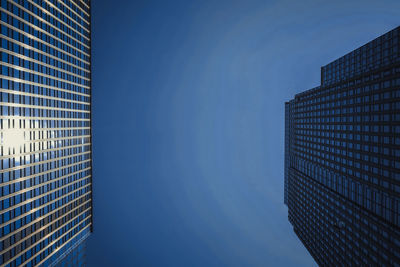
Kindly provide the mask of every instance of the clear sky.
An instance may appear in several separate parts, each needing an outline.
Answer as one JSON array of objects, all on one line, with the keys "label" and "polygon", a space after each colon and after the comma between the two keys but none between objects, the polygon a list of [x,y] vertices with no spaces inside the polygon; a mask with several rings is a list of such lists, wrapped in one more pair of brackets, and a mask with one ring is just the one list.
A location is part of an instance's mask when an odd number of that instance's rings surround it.
[{"label": "clear sky", "polygon": [[354,1],[282,0],[276,1],[228,0],[174,1],[92,0],[93,30],[93,70],[94,232],[88,243],[88,267],[101,266],[314,266],[314,261],[295,235],[287,219],[287,209],[283,202],[284,103],[297,93],[320,84],[320,67],[400,25],[400,0]]}]

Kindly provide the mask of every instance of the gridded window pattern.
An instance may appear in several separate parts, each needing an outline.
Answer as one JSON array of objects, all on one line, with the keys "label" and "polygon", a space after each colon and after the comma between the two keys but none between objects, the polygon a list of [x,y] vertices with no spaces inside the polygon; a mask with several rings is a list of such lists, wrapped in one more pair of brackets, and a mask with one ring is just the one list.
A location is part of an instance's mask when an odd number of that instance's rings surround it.
[{"label": "gridded window pattern", "polygon": [[60,260],[53,261],[49,266],[50,267],[72,267],[70,266],[79,267],[83,267],[87,266],[86,259],[86,236],[83,236],[80,240],[76,241],[74,245],[66,251],[63,253],[65,254],[58,257],[56,257]]},{"label": "gridded window pattern", "polygon": [[32,266],[49,264],[59,256],[65,256],[64,250],[90,233],[92,221],[91,198],[91,83],[90,0],[0,0],[0,42],[0,149],[0,266]]},{"label": "gridded window pattern", "polygon": [[[400,218],[400,66],[399,55],[396,49],[389,49],[388,62],[373,63],[371,67],[361,68],[359,73],[344,68],[341,78],[296,95],[294,99],[286,103],[285,166],[285,202],[289,208],[289,219],[292,223],[297,234],[320,265],[365,265],[373,265],[400,266],[400,238],[399,234]],[[384,42],[397,43],[400,28],[397,28],[357,50]],[[360,228],[360,218],[364,218],[367,227]],[[372,59],[382,52],[373,50]],[[342,62],[348,55],[333,62]],[[322,77],[326,70],[326,66],[322,71]]]},{"label": "gridded window pattern", "polygon": [[400,28],[397,28],[381,36],[361,47],[321,68],[321,82],[323,85],[337,82],[368,71],[372,71],[392,64],[400,61],[399,52],[400,47],[399,34]]},{"label": "gridded window pattern", "polygon": [[334,193],[323,185],[294,168],[291,172],[289,200],[291,207],[289,214],[289,219],[294,226],[294,230],[320,266],[399,266],[400,258],[400,229],[392,224],[388,223],[355,203],[349,201],[340,195]]},{"label": "gridded window pattern", "polygon": [[289,133],[290,133],[289,129],[290,123],[289,124],[290,107],[289,103],[285,103],[285,150],[284,169],[284,202],[287,206],[288,198],[288,178],[287,180],[289,169],[289,160],[290,142],[290,138]]}]

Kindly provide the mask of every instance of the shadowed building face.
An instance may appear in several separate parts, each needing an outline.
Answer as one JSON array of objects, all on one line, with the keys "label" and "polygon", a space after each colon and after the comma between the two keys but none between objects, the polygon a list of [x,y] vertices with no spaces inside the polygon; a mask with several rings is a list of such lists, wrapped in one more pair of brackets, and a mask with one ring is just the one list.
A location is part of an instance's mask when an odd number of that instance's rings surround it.
[{"label": "shadowed building face", "polygon": [[365,265],[400,266],[400,138],[400,59],[399,48],[400,26],[322,68],[321,73],[321,86],[296,95],[294,99],[286,103],[285,170],[285,193],[284,200],[289,209],[289,220],[292,224],[295,232],[320,266]]}]

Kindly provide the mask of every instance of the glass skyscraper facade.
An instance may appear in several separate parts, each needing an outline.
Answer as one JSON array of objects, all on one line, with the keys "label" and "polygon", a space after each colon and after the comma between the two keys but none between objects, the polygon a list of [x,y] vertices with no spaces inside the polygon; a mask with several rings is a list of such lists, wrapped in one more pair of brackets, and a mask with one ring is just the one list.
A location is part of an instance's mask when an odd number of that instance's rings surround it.
[{"label": "glass skyscraper facade", "polygon": [[91,109],[91,31],[90,0],[0,0],[1,31],[0,64],[0,208],[0,266],[83,266],[85,240],[92,230]]},{"label": "glass skyscraper facade", "polygon": [[296,95],[294,99],[285,104],[285,178],[284,201],[288,208],[288,217],[296,234],[319,265],[324,266],[400,266],[400,53],[400,26],[374,40],[321,68],[321,85]]}]

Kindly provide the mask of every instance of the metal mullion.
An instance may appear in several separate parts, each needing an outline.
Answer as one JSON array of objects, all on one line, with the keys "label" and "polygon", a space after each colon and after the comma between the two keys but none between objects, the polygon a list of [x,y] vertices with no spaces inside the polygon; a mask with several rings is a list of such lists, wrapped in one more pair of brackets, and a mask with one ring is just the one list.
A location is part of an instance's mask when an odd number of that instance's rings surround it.
[{"label": "metal mullion", "polygon": [[[81,7],[76,3],[73,1],[71,1],[72,3],[73,4],[83,12],[85,12],[89,18],[90,20],[90,14],[88,13],[87,12],[85,9]],[[89,11],[88,12],[90,12],[90,8],[84,1],[80,0],[78,1],[83,4]]]},{"label": "metal mullion", "polygon": [[[8,28],[13,30],[18,33],[23,35],[31,39],[35,40],[48,47],[58,51],[63,54],[75,59],[85,64],[89,65],[91,63],[70,53],[65,50],[60,48],[45,41],[35,36],[24,31],[19,29],[12,25],[4,22],[0,20],[0,24],[1,24]],[[81,53],[89,58],[91,57],[86,54],[86,53],[79,50],[75,48],[75,49],[77,52]]]},{"label": "metal mullion", "polygon": [[17,65],[15,65],[1,61],[0,60],[0,64],[8,67],[13,68],[22,72],[30,73],[33,74],[55,80],[69,84],[85,88],[90,90],[90,87],[82,84],[77,83],[50,75],[40,72],[34,71],[30,69],[25,68]]},{"label": "metal mullion", "polygon": [[43,84],[34,82],[31,82],[23,79],[11,77],[10,76],[0,75],[0,78],[8,80],[25,84],[32,85],[44,88],[47,88],[63,92],[70,93],[72,94],[85,96],[90,98],[92,96],[89,94],[87,94],[69,90],[68,89],[64,89],[57,87]]},{"label": "metal mullion", "polygon": [[[65,31],[56,27],[56,26],[47,21],[28,10],[21,6],[17,3],[10,0],[6,0],[9,2],[23,10],[32,16],[36,17],[37,19],[43,23],[45,23],[50,26],[56,29],[62,33],[72,38],[75,38],[69,34]],[[77,34],[89,41],[89,38],[84,35],[69,25],[62,21],[57,18],[54,18],[53,14],[49,14],[47,15],[51,15],[54,19],[56,19],[65,26]],[[29,0],[28,1],[32,3],[30,4],[36,5],[37,8],[42,10],[42,7],[39,6],[35,3]],[[47,13],[49,12],[44,12]]]},{"label": "metal mullion", "polygon": [[0,52],[3,52],[20,58],[26,61],[30,61],[39,65],[56,70],[63,73],[68,74],[75,77],[76,78],[80,78],[90,82],[90,78],[85,77],[80,75],[55,66],[54,65],[50,65],[44,62],[29,57],[22,54],[16,53],[10,50],[5,49],[0,47]]},{"label": "metal mullion", "polygon": [[[6,209],[2,209],[0,212],[0,214],[3,214],[7,212],[23,206],[26,204],[32,203],[33,202],[43,197],[49,196],[51,194],[58,191],[74,185],[86,179],[90,178],[90,175],[87,175],[87,176],[80,178],[72,182],[57,188],[53,189],[42,194],[28,199],[15,205],[11,206],[10,207]],[[40,208],[46,206],[47,202],[38,207],[36,208]],[[2,224],[6,224],[5,225],[9,224],[9,222],[6,222]],[[21,214],[21,215],[25,215],[28,213],[23,213],[25,214]]]},{"label": "metal mullion", "polygon": [[[68,46],[76,50],[77,48],[71,44],[46,31],[39,27],[33,24],[26,20],[21,17],[14,14],[5,9],[0,7],[0,10],[5,13],[9,15],[23,23],[27,24],[28,25],[34,29],[43,33],[53,38],[58,40],[59,42],[63,43]],[[78,40],[71,36],[68,37],[71,39],[72,39],[77,42],[84,46],[88,49],[90,50],[90,47]],[[16,6],[22,10],[18,4],[15,4],[15,7]],[[57,30],[61,33],[65,35],[65,33],[59,30]]]},{"label": "metal mullion", "polygon": [[[383,144],[379,143],[377,144],[370,141],[369,142],[361,141],[363,140],[357,141],[349,142],[349,140],[341,138],[334,138],[340,142],[346,142],[355,144],[356,143],[362,145],[376,146],[383,147],[391,148],[393,146],[390,144]],[[351,159],[360,163],[361,164],[365,164],[371,166],[377,167],[382,166],[378,163],[375,163],[363,160],[364,159],[355,159],[348,156],[343,156],[342,154],[338,154],[336,152],[332,153],[336,156],[340,156],[342,158]],[[358,153],[365,155],[366,154],[370,155],[371,153],[372,152],[362,150],[360,151],[353,148],[354,149],[342,149],[342,147],[341,146],[340,150],[346,150],[347,152]],[[316,148],[314,149],[313,147],[312,151],[317,151],[324,154],[328,153],[324,150]],[[386,155],[383,157],[391,159],[389,160],[394,160],[397,158],[394,156],[390,155]],[[390,166],[383,168],[392,171],[396,170],[396,168]],[[328,147],[333,148],[338,148],[337,146],[328,144],[326,144],[322,145]],[[315,144],[319,144],[319,143],[312,141],[307,141],[308,143]],[[296,144],[296,146],[300,146],[301,147],[306,148],[305,146],[300,144]],[[300,140],[297,136],[296,138],[295,136],[296,140]],[[329,139],[325,137],[324,137],[324,139]],[[333,154],[329,152],[331,156]]]},{"label": "metal mullion", "polygon": [[[38,266],[44,262],[53,255],[59,250],[63,247],[63,245],[57,248],[51,253],[41,261],[38,264]],[[92,224],[90,221],[86,226],[72,237],[68,240],[71,240],[77,236],[82,232],[92,225]],[[47,246],[46,247],[45,249],[52,245],[56,242],[62,238],[60,237]],[[42,250],[40,251],[31,257],[33,258],[38,254],[42,252]],[[86,218],[90,218],[93,216],[91,215],[90,215]],[[70,229],[69,233],[71,231]],[[77,227],[73,228],[74,229]]]},{"label": "metal mullion", "polygon": [[37,52],[39,54],[41,54],[53,59],[61,62],[74,68],[79,69],[82,71],[87,72],[88,72],[88,70],[81,67],[72,63],[55,56],[48,53],[42,50],[36,48],[32,46],[26,44],[17,40],[10,38],[9,37],[2,34],[0,34],[0,37],[10,42],[12,42],[20,46],[25,48],[25,49]]},{"label": "metal mullion", "polygon": [[[31,210],[12,219],[5,223],[0,224],[0,228],[1,228],[9,224],[13,223],[18,220],[27,216],[28,215],[32,214],[46,206],[48,206],[54,203],[75,193],[88,187],[89,187],[90,184],[88,183],[83,186],[72,191],[67,193],[68,194],[62,195],[60,196],[51,201],[45,203]],[[68,202],[63,205],[64,207],[71,203],[69,202]],[[85,195],[89,193],[90,191],[84,193]],[[42,218],[42,215],[41,217],[38,218]]]},{"label": "metal mullion", "polygon": [[[60,147],[59,147],[48,149],[37,151],[26,152],[18,154],[6,155],[0,156],[0,160],[10,158],[22,157],[39,153],[45,153],[50,152],[67,149],[74,148],[82,147],[86,146],[90,146],[91,144],[89,141],[88,143],[75,145]],[[1,183],[0,185],[1,187]]]},{"label": "metal mullion", "polygon": [[[91,128],[89,127],[61,127],[59,128],[24,128],[21,130],[28,131],[58,131],[75,130],[86,130]],[[9,129],[0,129],[0,134],[1,132],[5,132]]]},{"label": "metal mullion", "polygon": [[29,93],[21,91],[17,91],[9,89],[0,88],[0,92],[16,95],[26,96],[33,97],[41,98],[51,100],[67,102],[72,103],[81,104],[90,106],[92,104],[89,102],[79,101],[65,98],[59,97],[54,97],[46,95],[35,94],[33,93]]},{"label": "metal mullion", "polygon": [[90,121],[90,119],[84,118],[66,118],[48,117],[30,117],[24,116],[20,117],[14,116],[1,116],[0,114],[0,119],[8,119],[13,120],[11,119],[19,120],[17,119],[24,120],[46,120],[65,121]]},{"label": "metal mullion", "polygon": [[[328,153],[324,150],[316,148],[312,148],[311,150],[320,152],[322,154],[328,154],[343,159],[352,160],[359,163],[374,167],[379,167],[380,165],[379,163],[375,163],[368,161],[363,160],[365,159],[355,159],[348,156],[349,155],[343,156],[342,154],[338,154],[334,151],[333,153],[329,152]],[[389,144],[376,144],[371,141],[367,142],[361,141],[354,141],[350,142],[354,144],[354,143],[362,145],[367,145],[371,146],[378,145],[381,147],[386,147],[390,148],[392,146]],[[346,150],[347,152],[358,153],[365,155],[370,155],[372,152],[362,150],[350,149],[344,149],[340,146],[340,150]],[[396,170],[393,166],[389,166],[384,168],[384,169],[392,172]],[[340,142],[349,142],[347,139],[339,138],[334,138]],[[336,145],[324,144],[324,146],[331,148],[338,148]],[[331,162],[335,162],[337,165],[336,161],[332,161],[329,159],[324,159],[320,156],[314,156],[326,161]],[[387,156],[384,157],[391,160],[395,160],[395,157],[391,155]],[[364,170],[360,169],[361,172],[365,174],[371,175],[371,173]],[[296,144],[296,146],[307,148],[306,145]],[[352,166],[344,165],[348,168],[359,170]],[[386,177],[380,177],[383,175],[378,175],[381,179],[386,180],[389,178]],[[307,143],[314,144],[319,144],[313,141],[307,141]],[[294,138],[298,141],[300,140],[298,137]],[[348,133],[348,131],[340,131],[344,132]],[[294,149],[299,152],[301,150]],[[324,166],[322,163],[318,165]],[[394,183],[389,179],[389,182]],[[314,136],[312,135],[305,135],[308,136]],[[313,160],[312,162],[318,163]],[[327,137],[323,139],[328,139]]]},{"label": "metal mullion", "polygon": [[[62,3],[63,7],[64,6],[76,15],[80,17],[85,23],[86,21],[86,24],[90,25],[90,23],[84,18],[79,14],[67,5],[62,1],[57,1],[61,3]],[[52,3],[47,0],[44,0],[49,3],[48,4],[53,6],[53,7],[58,9],[58,10],[62,12],[68,17],[72,20],[72,17],[66,15],[65,13]],[[82,10],[89,18],[90,21],[90,16],[86,11]],[[73,4],[73,1],[69,1],[72,2]]]},{"label": "metal mullion", "polygon": [[[81,41],[71,35],[65,31],[64,31],[61,29],[57,28],[57,27],[46,20],[35,14],[24,7],[15,2],[8,0],[11,3],[27,13],[38,20],[45,24],[46,24],[59,32],[64,35],[76,41],[82,43],[80,44],[87,46],[90,50],[90,47],[86,45]],[[72,28],[69,29],[71,29],[78,35],[79,35],[89,41],[89,38],[88,38]]]},{"label": "metal mullion", "polygon": [[[74,1],[70,1],[70,3],[71,3],[76,7],[79,9],[89,17],[90,20],[90,15],[87,11],[82,8],[75,2]],[[86,7],[89,9],[89,13],[90,11],[90,7],[85,3],[83,2],[85,1],[78,1],[80,2]],[[63,2],[62,0],[61,2]],[[89,22],[88,24],[90,24]]]},{"label": "metal mullion", "polygon": [[[77,148],[81,147],[90,146],[91,144],[91,142],[87,142],[85,143],[67,146],[59,146],[47,149],[44,149],[27,152],[23,152],[0,156],[0,160],[2,159],[13,158],[22,157],[40,153],[44,153],[61,150],[73,148]],[[45,142],[47,141],[42,141]]]},{"label": "metal mullion", "polygon": [[[79,1],[89,9],[91,8],[82,0]],[[77,5],[81,10],[83,8],[81,8]],[[74,2],[73,3],[76,5]]]},{"label": "metal mullion", "polygon": [[29,143],[35,143],[40,142],[55,141],[60,140],[75,139],[79,139],[88,137],[92,137],[89,135],[81,135],[79,136],[72,136],[62,137],[52,138],[40,139],[30,140],[26,142]]},{"label": "metal mullion", "polygon": [[[393,192],[389,189],[383,187],[378,184],[378,185],[375,184],[368,181],[365,181],[362,177],[358,178],[353,175],[349,177],[347,173],[340,171],[342,170],[337,170],[334,168],[329,167],[331,166],[322,165],[308,159],[307,158],[300,155],[296,155],[296,157],[298,157],[305,161],[306,161],[311,164],[321,165],[325,169],[332,171],[336,174],[348,177],[352,180],[360,183],[361,184],[366,185],[377,190],[381,192],[384,192],[388,194]],[[335,161],[328,159],[323,159],[326,161],[335,165],[340,165]],[[349,168],[357,171],[364,174],[366,172],[362,170],[354,168],[354,166]],[[293,149],[301,154],[304,153],[295,148]],[[381,174],[376,176],[381,177]],[[390,180],[388,180],[392,183],[394,182]],[[366,173],[369,175],[370,177],[370,173]]]},{"label": "metal mullion", "polygon": [[[84,218],[84,220],[77,225],[73,227],[65,233],[63,234],[55,240],[39,251],[34,255],[32,255],[32,259],[36,257],[36,255],[41,253],[50,246],[57,242],[59,240],[70,232],[83,224],[89,219],[91,218],[91,215],[87,216],[89,217]],[[3,266],[5,266],[17,258],[22,255],[33,247],[33,245],[30,246],[19,253],[7,261]],[[90,227],[91,222],[89,222],[89,224],[84,227],[80,232],[87,228],[89,225]],[[54,232],[52,232],[46,236],[54,234]],[[39,240],[40,243],[43,240]],[[35,242],[35,244],[37,243],[39,242]]]},{"label": "metal mullion", "polygon": [[[50,226],[48,225],[44,225],[35,231],[6,248],[7,252],[8,251],[25,241],[32,237],[34,235],[41,232],[41,231],[46,230],[44,229]],[[59,230],[59,229],[85,213],[91,209],[91,207],[88,207],[77,215],[66,222],[57,228],[55,229],[47,235],[46,236],[53,234],[54,232]],[[75,208],[56,220],[48,224],[55,224],[53,223],[62,219],[68,215],[74,212],[78,209],[82,207],[87,204],[90,200],[89,200]],[[37,240],[34,244],[41,241],[42,240],[47,239],[44,236],[41,240]],[[4,252],[3,254],[5,253],[4,249],[2,252]]]},{"label": "metal mullion", "polygon": [[[12,148],[0,147],[1,156],[0,161],[7,170],[0,169],[0,173],[10,174],[8,181],[0,184],[0,190],[11,194],[0,196],[0,201],[9,201],[12,206],[0,211],[0,216],[10,215],[12,219],[0,225],[0,229],[14,229],[0,238],[0,242],[7,242],[0,256],[4,258],[0,266],[19,264],[23,266],[28,264],[41,265],[69,252],[68,247],[85,239],[93,229],[92,169],[91,86],[92,55],[91,50],[91,19],[90,0],[84,2],[65,0],[4,0],[6,4],[0,7],[0,11],[6,14],[6,23],[0,23],[12,37],[0,35],[11,51],[0,47],[0,52],[9,59],[0,64],[10,70],[8,74],[19,78],[0,76],[11,89],[0,88],[0,92],[9,100],[0,103],[8,111],[7,116],[0,116],[5,127],[28,127],[21,128],[27,141],[19,147]],[[0,129],[0,136],[8,131]],[[19,112],[21,116],[10,115]],[[15,60],[23,63],[15,65]]]},{"label": "metal mullion", "polygon": [[[91,167],[87,167],[87,168],[82,169],[53,179],[42,183],[37,184],[15,192],[4,196],[0,197],[0,201],[5,199],[19,195],[20,195],[34,189],[39,188],[46,185],[69,177],[80,173],[91,169]],[[18,204],[8,208],[3,211],[1,209],[0,214],[9,210],[13,209],[13,207],[18,207],[16,206],[20,204],[19,202]],[[22,181],[16,181],[14,180],[12,184],[17,183]],[[5,185],[1,184],[0,186],[1,188]],[[33,201],[33,198],[28,199]],[[52,191],[49,191],[45,193],[49,193]],[[63,187],[59,187],[60,190]],[[54,188],[53,190],[57,189],[58,188]],[[38,175],[34,176],[37,177]]]},{"label": "metal mullion", "polygon": [[[331,189],[327,188],[316,181],[310,178],[306,175],[300,171],[299,171],[304,177],[306,181],[306,179],[310,180],[311,179],[311,185],[313,182],[318,186],[319,184],[320,188],[317,190],[320,191],[319,196],[324,190],[333,192],[332,191]],[[310,190],[311,189],[309,185],[304,181],[302,181],[302,179],[296,181],[300,184],[300,187],[306,188]],[[329,212],[334,213],[332,209],[330,208],[328,204],[332,204],[332,201],[329,201],[329,203],[324,203],[324,206],[328,209]],[[307,193],[302,191],[301,193],[305,199],[311,201],[311,199]],[[320,209],[319,211],[323,214],[323,218],[328,218],[329,218],[328,213],[325,211]],[[336,194],[335,193],[336,200],[338,200],[341,202],[343,202],[344,197]],[[305,216],[304,211],[305,211],[307,207],[303,200],[301,202],[303,207],[302,211]],[[331,235],[335,233],[334,231],[330,231],[330,235]],[[335,218],[336,217],[340,216],[337,214],[335,214]],[[314,209],[315,213],[318,209]],[[340,241],[342,244],[343,245],[343,241]],[[322,222],[326,220],[322,219]],[[343,257],[342,260],[346,260]]]},{"label": "metal mullion", "polygon": [[83,113],[90,113],[90,110],[72,109],[67,108],[63,108],[47,106],[40,106],[24,104],[14,103],[4,102],[0,102],[0,106],[4,106],[20,108],[26,108],[39,109],[46,110],[61,111]]},{"label": "metal mullion", "polygon": [[4,173],[17,170],[23,169],[29,167],[35,166],[37,165],[44,164],[61,160],[68,158],[70,158],[87,154],[90,154],[90,151],[86,151],[81,153],[73,154],[68,156],[58,157],[56,158],[43,161],[22,165],[10,168],[0,170],[0,173]]},{"label": "metal mullion", "polygon": [[[31,0],[26,0],[29,2],[33,5],[35,6],[43,12],[54,18],[56,20],[63,24],[67,27],[74,31],[85,38],[85,39],[89,40],[89,38],[85,36],[81,33],[74,29],[62,20],[55,16],[50,12]],[[89,30],[84,27],[81,25],[77,23],[73,20],[70,21],[72,21],[78,26],[84,30],[89,33]],[[68,17],[69,19],[69,16],[65,16]],[[7,0],[10,1],[12,0]]]},{"label": "metal mullion", "polygon": [[[51,216],[61,210],[74,203],[76,203],[80,200],[84,198],[91,193],[89,192],[86,193],[80,196],[72,202],[68,202],[45,215],[44,217],[39,217],[27,224],[25,224],[20,228],[16,230],[19,232],[20,232],[26,229],[34,224],[39,222],[47,217]],[[0,242],[3,241],[12,236],[15,235],[15,232],[11,232],[1,237],[0,238]],[[88,199],[83,203],[76,207],[74,209],[83,205],[87,203],[88,202],[92,201],[92,199]]]},{"label": "metal mullion", "polygon": [[[392,227],[397,227],[394,223],[390,221],[385,219],[379,215],[369,210],[362,204],[358,204],[357,201],[354,201],[349,198],[346,197],[340,193],[332,189],[316,180],[315,180],[310,176],[304,173],[298,169],[294,167],[289,167],[299,173],[307,179],[310,180],[331,193],[340,199],[345,200],[350,203],[354,206],[358,208],[366,214],[370,216],[371,215],[375,217],[380,218],[387,224]],[[365,194],[361,194],[363,197],[363,199],[367,199],[366,198]],[[362,215],[360,211],[360,218],[361,216]],[[362,182],[361,185],[365,185]],[[354,194],[358,194],[360,193],[356,193]],[[370,201],[372,202],[372,198]]]},{"label": "metal mullion", "polygon": [[10,185],[16,182],[21,182],[34,178],[38,176],[44,175],[49,173],[62,170],[76,166],[91,161],[91,159],[87,159],[87,160],[82,161],[75,163],[74,163],[67,165],[42,172],[35,174],[19,178],[7,182],[1,183],[1,187],[8,185]]}]

